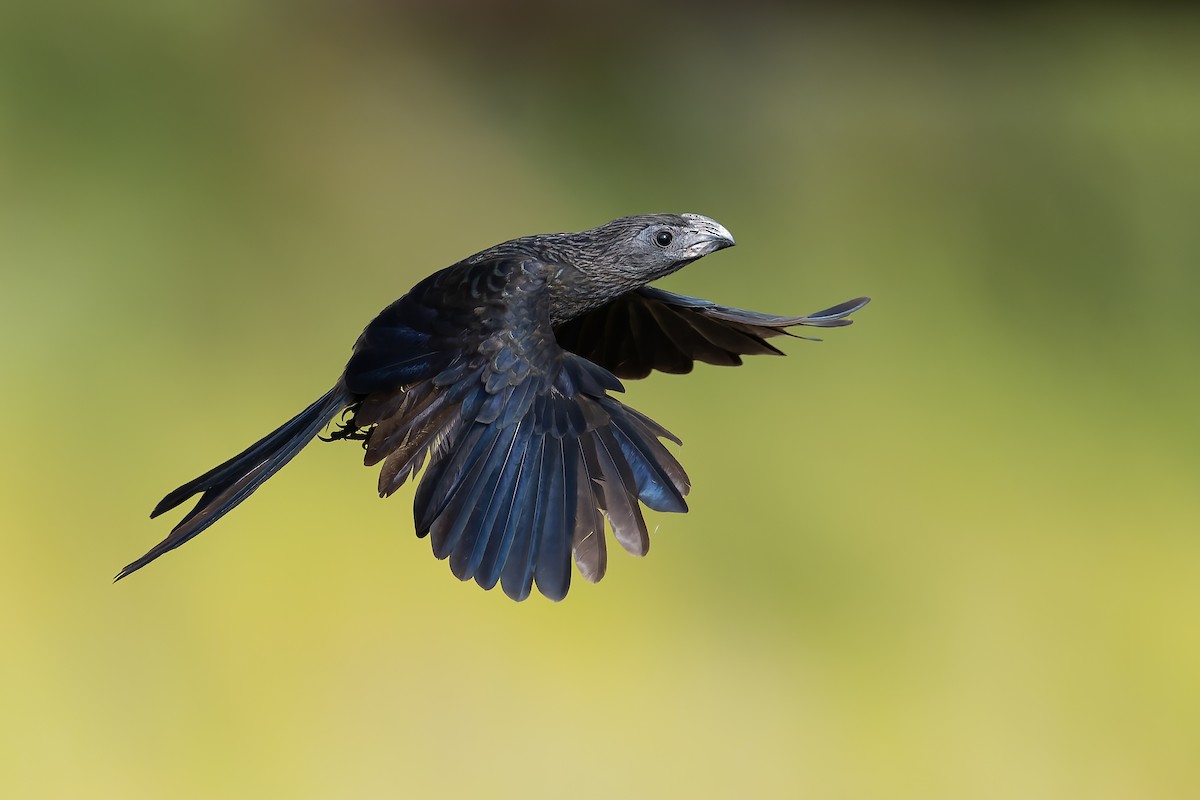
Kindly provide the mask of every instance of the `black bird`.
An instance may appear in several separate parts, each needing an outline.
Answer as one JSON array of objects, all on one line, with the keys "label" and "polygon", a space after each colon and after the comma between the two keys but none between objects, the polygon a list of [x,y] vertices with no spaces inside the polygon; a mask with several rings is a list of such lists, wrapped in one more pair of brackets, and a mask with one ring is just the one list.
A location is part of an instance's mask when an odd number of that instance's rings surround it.
[{"label": "black bird", "polygon": [[735,245],[732,235],[714,220],[695,214],[623,217],[588,231],[523,237],[494,246],[427,277],[386,309],[365,328],[335,386],[295,417],[240,454],[168,494],[152,511],[152,519],[200,493],[199,500],[163,541],[119,572],[117,581],[196,536],[245,499],[342,413],[345,423],[327,438],[362,440],[367,466],[382,462],[378,492],[387,497],[428,464],[416,490],[414,509],[417,536],[430,535],[435,556],[448,558],[454,575],[491,590],[498,581],[513,600],[525,600],[535,582],[541,593],[557,601],[569,591],[572,554],[585,580],[600,581],[607,568],[604,519],[626,551],[643,556],[650,545],[639,502],[656,511],[685,512],[690,479],[659,439],[680,440],[652,420],[608,394],[624,390],[619,378],[643,378],[653,371],[688,373],[695,361],[738,366],[741,354],[782,353],[765,340],[796,326],[835,327],[851,324],[847,316],[869,302],[862,297],[807,316],[784,317],[731,308],[645,286],[708,254]]}]

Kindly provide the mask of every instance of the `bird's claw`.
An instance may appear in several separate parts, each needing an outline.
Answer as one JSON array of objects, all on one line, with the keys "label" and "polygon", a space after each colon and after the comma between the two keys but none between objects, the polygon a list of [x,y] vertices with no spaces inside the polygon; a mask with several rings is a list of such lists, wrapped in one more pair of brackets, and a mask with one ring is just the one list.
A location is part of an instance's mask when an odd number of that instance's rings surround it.
[{"label": "bird's claw", "polygon": [[361,428],[355,425],[353,421],[339,423],[338,429],[331,432],[327,437],[318,435],[318,438],[323,441],[328,442],[339,440],[357,440],[365,442],[368,438],[370,432],[369,428]]}]

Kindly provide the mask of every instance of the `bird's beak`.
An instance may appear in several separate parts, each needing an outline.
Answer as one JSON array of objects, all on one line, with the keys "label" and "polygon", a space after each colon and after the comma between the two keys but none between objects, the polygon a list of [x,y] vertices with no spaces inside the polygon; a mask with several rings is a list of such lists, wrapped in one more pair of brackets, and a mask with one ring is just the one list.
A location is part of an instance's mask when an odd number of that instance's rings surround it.
[{"label": "bird's beak", "polygon": [[689,255],[694,258],[698,258],[716,251],[730,247],[736,244],[732,235],[724,226],[712,219],[699,215],[685,213],[684,217],[688,219],[695,231],[695,242],[688,247]]}]

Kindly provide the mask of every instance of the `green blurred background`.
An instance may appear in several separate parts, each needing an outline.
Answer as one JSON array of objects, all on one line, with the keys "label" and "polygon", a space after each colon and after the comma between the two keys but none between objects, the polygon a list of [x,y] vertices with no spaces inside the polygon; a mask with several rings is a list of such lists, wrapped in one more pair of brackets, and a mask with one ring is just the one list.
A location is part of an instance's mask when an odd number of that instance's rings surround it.
[{"label": "green blurred background", "polygon": [[[1187,798],[1200,796],[1200,427],[1197,423],[1200,258],[1200,15],[1145,7],[1048,7],[972,16],[934,5],[911,11],[770,5],[359,3],[23,3],[0,11],[0,336],[5,429],[0,445],[0,795],[7,797],[489,797]],[[411,487],[383,503],[355,446],[314,446],[243,507],[197,541],[114,587],[110,576],[165,535],[172,521],[146,519],[158,497],[272,429],[332,384],[361,326],[424,274],[512,235],[588,227],[620,215],[663,210],[704,212],[732,229],[740,245],[669,278],[667,288],[765,311],[802,314],[863,293],[876,301],[824,343],[785,342],[789,357],[636,382],[627,399],[679,434],[694,485],[689,516],[658,515],[649,558],[615,555],[603,584],[577,584],[565,603],[511,601],[457,582],[412,534]]]}]

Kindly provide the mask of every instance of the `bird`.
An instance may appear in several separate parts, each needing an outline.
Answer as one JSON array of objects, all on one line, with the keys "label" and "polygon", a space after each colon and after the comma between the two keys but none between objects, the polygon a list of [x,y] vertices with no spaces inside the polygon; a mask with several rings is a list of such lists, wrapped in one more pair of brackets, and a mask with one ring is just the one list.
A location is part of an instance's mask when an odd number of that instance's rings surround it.
[{"label": "bird", "polygon": [[366,466],[380,465],[378,491],[385,498],[413,478],[415,534],[430,539],[435,557],[448,560],[454,576],[521,601],[536,590],[556,602],[569,593],[573,559],[583,580],[597,583],[607,571],[606,522],[619,546],[637,557],[649,552],[649,536],[641,505],[659,512],[686,513],[691,479],[663,442],[682,443],[673,433],[613,395],[624,392],[623,380],[646,378],[651,372],[689,373],[697,361],[735,367],[749,354],[783,354],[766,340],[800,326],[828,328],[850,325],[849,316],[870,301],[863,296],[805,316],[779,316],[730,307],[648,286],[703,257],[736,244],[730,232],[715,220],[698,214],[652,214],[623,217],[582,232],[527,236],[500,243],[430,275],[385,309],[363,329],[336,384],[296,416],[237,455],[167,494],[150,513],[153,519],[199,494],[199,500],[162,541],[117,573],[117,582],[198,535],[243,501],[315,439],[360,441]]}]

